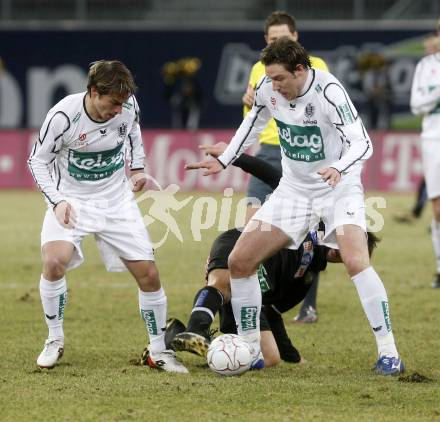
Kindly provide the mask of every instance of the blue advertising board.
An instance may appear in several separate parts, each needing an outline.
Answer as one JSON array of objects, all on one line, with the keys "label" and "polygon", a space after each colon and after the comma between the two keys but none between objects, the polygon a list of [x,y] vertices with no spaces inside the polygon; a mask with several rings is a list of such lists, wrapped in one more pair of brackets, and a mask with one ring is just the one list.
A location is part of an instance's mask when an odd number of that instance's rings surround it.
[{"label": "blue advertising board", "polygon": [[[39,127],[48,109],[57,101],[65,95],[85,89],[85,80],[89,63],[103,58],[123,60],[132,71],[139,88],[137,96],[142,110],[142,125],[147,128],[170,128],[171,124],[170,96],[163,81],[162,68],[165,63],[188,57],[197,57],[202,63],[196,79],[201,93],[200,127],[217,128],[235,127],[241,120],[242,111],[240,101],[242,95],[246,88],[249,71],[264,46],[263,31],[189,31],[109,30],[105,31],[75,30],[62,31],[6,30],[0,32],[3,69],[0,73],[0,128]],[[336,31],[301,31],[301,41],[309,51],[325,59],[333,73],[341,80],[360,109],[366,104],[362,76],[357,69],[359,56],[366,51],[373,51],[386,56],[389,63],[387,71],[392,91],[392,106],[394,111],[408,111],[408,101],[412,75],[416,63],[423,51],[421,44],[425,31],[373,31],[340,30]]]}]

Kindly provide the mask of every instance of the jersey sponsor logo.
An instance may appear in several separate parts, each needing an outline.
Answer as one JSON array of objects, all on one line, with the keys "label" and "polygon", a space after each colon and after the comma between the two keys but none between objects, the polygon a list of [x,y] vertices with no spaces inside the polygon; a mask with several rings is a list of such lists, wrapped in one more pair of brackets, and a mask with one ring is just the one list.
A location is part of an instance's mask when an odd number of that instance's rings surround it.
[{"label": "jersey sponsor logo", "polygon": [[267,272],[263,265],[261,264],[260,264],[257,271],[257,274],[260,286],[261,292],[264,293],[270,290],[270,287],[267,280]]},{"label": "jersey sponsor logo", "polygon": [[141,310],[141,315],[146,325],[149,334],[152,335],[157,335],[158,333],[157,324],[153,310]]},{"label": "jersey sponsor logo", "polygon": [[354,123],[355,120],[350,108],[348,104],[347,103],[343,103],[337,107],[340,113],[342,121],[344,125],[348,125]]},{"label": "jersey sponsor logo", "polygon": [[69,148],[68,161],[68,168],[69,174],[77,180],[84,181],[97,181],[108,177],[118,170],[124,167],[124,155],[122,151],[122,143],[115,148],[111,150],[100,152],[82,152],[70,149]]},{"label": "jersey sponsor logo", "polygon": [[240,313],[240,317],[241,327],[243,331],[247,331],[256,329],[257,309],[257,307],[242,307]]},{"label": "jersey sponsor logo", "polygon": [[305,126],[289,125],[275,119],[277,124],[279,137],[281,146],[285,155],[289,158],[296,161],[302,161],[311,162],[323,160],[325,159],[324,145],[320,128],[317,126]]},{"label": "jersey sponsor logo", "polygon": [[391,322],[389,314],[389,305],[387,301],[382,301],[381,303],[384,316],[385,323],[387,328],[387,331],[390,332],[392,331]]},{"label": "jersey sponsor logo", "polygon": [[67,291],[59,296],[58,318],[58,320],[62,320],[64,317],[64,313],[65,307],[67,300]]}]

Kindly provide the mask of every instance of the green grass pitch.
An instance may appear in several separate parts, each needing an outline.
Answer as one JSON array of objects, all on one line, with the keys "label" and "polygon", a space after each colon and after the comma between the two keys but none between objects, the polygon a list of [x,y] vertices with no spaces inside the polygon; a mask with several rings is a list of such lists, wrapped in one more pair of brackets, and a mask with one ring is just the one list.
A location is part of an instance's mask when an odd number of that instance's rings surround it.
[{"label": "green grass pitch", "polygon": [[[392,214],[409,208],[413,198],[408,195],[387,195],[387,208],[382,211],[386,223],[379,235],[383,239],[373,258],[373,264],[384,280],[389,295],[391,316],[398,347],[408,370],[400,379],[375,376],[370,370],[376,359],[375,341],[362,310],[354,286],[340,265],[331,265],[322,276],[318,294],[319,323],[307,326],[295,326],[291,322],[296,310],[284,315],[289,334],[307,362],[303,365],[283,364],[275,368],[226,379],[209,371],[201,358],[187,354],[179,354],[190,370],[189,376],[162,373],[137,365],[147,339],[138,312],[136,284],[127,273],[115,274],[105,272],[92,238],[85,241],[86,263],[68,275],[69,298],[65,316],[66,352],[59,365],[53,370],[38,370],[35,363],[47,334],[38,292],[40,269],[39,235],[45,206],[40,193],[24,191],[0,192],[0,421],[7,421],[165,421],[224,420],[249,421],[431,421],[440,419],[440,345],[439,314],[440,292],[430,288],[435,266],[428,227],[431,213],[428,209],[421,220],[413,225],[397,225],[391,218]],[[196,196],[185,208],[174,214],[183,237],[183,244],[171,233],[165,244],[156,251],[157,262],[168,298],[169,314],[186,321],[190,312],[193,296],[203,283],[204,266],[211,242],[218,233],[218,226],[201,232],[202,241],[194,241],[191,229],[191,212]],[[150,228],[153,240],[161,239],[164,227],[155,222]]]}]

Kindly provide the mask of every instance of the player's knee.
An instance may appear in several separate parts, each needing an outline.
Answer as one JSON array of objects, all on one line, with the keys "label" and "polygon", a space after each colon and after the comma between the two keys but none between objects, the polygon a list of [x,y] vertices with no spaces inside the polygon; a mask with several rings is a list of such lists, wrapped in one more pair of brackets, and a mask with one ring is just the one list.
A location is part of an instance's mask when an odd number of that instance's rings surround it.
[{"label": "player's knee", "polygon": [[243,257],[238,253],[233,252],[229,255],[228,262],[228,266],[232,277],[247,277],[251,275],[255,272],[255,267],[254,263],[250,260]]},{"label": "player's knee", "polygon": [[43,256],[43,274],[46,279],[51,280],[58,280],[65,276],[66,269],[66,265],[58,257],[52,256]]},{"label": "player's knee", "polygon": [[152,288],[155,289],[160,288],[160,284],[159,273],[157,267],[152,263],[147,265],[146,265],[144,270],[141,276],[138,281],[141,288],[141,290],[148,291]]},{"label": "player's knee", "polygon": [[370,263],[368,257],[360,256],[352,255],[354,256],[345,257],[343,261],[349,275],[353,276],[361,272],[370,266]]}]

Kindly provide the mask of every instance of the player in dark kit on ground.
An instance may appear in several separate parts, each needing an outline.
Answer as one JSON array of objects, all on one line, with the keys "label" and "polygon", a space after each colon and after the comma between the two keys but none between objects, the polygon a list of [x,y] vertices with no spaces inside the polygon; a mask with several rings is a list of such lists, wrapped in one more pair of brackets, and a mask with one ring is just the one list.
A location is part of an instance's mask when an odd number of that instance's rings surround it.
[{"label": "player in dark kit on ground", "polygon": [[[289,338],[285,329],[282,314],[301,303],[312,285],[313,275],[325,269],[328,262],[341,262],[339,251],[318,244],[318,231],[310,231],[298,250],[283,249],[260,265],[258,275],[262,295],[261,330],[261,349],[263,353],[265,367],[274,366],[282,360],[297,363],[301,361],[300,355]],[[211,325],[218,311],[220,315],[220,332],[225,333],[236,333],[236,326],[230,302],[230,279],[228,267],[228,257],[241,233],[237,228],[227,231],[216,238],[211,249],[206,270],[207,285],[197,292],[187,328],[179,321],[175,319],[169,321],[166,333],[166,340],[176,351],[186,351],[205,356],[212,336]],[[233,164],[252,174],[275,188],[280,180],[281,172],[260,159],[243,154]],[[370,255],[378,239],[369,232],[368,240]]]}]

